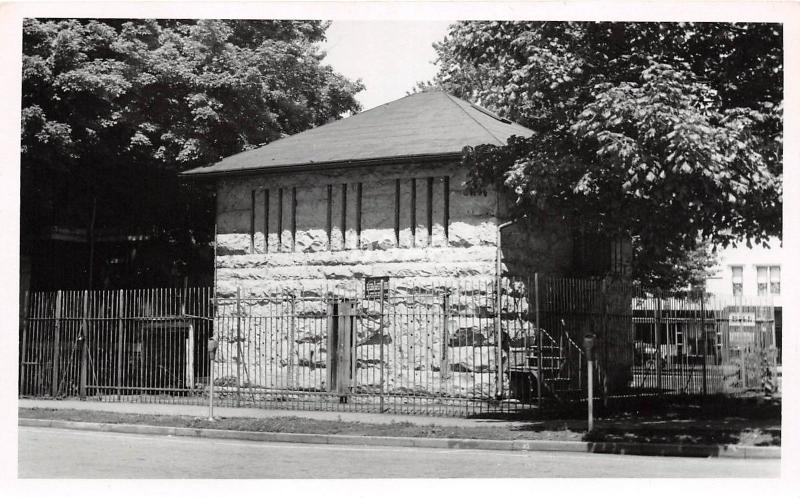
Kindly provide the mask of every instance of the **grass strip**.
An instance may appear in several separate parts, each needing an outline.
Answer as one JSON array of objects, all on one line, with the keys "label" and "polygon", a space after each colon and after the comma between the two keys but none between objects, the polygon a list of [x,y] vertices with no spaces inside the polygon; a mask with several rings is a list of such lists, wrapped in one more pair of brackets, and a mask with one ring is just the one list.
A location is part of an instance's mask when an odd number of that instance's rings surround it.
[{"label": "grass strip", "polygon": [[581,429],[582,421],[572,420],[548,420],[504,426],[470,427],[427,425],[419,425],[408,422],[372,423],[337,420],[321,420],[292,416],[255,418],[233,417],[221,417],[213,421],[203,417],[124,413],[88,410],[38,408],[19,408],[19,418],[27,418],[87,422],[129,424],[265,432],[433,438],[576,441],[705,444],[740,444],[756,446],[780,446],[780,420],[732,420],[673,421],[669,423],[644,418],[599,420],[595,431],[589,433]]}]

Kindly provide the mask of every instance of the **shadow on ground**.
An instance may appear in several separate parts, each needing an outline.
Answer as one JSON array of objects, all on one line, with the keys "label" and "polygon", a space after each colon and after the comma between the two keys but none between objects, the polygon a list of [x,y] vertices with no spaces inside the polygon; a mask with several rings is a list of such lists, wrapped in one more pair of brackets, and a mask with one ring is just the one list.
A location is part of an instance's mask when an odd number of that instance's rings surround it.
[{"label": "shadow on ground", "polygon": [[535,416],[509,416],[504,419],[518,421],[511,430],[526,433],[565,431],[579,433],[583,441],[608,443],[621,442],[728,445],[733,444],[753,446],[779,446],[781,442],[781,400],[768,400],[756,398],[746,399],[717,397],[702,399],[646,399],[613,404],[607,407],[601,404],[596,408],[594,430],[587,433],[586,405],[565,407]]}]

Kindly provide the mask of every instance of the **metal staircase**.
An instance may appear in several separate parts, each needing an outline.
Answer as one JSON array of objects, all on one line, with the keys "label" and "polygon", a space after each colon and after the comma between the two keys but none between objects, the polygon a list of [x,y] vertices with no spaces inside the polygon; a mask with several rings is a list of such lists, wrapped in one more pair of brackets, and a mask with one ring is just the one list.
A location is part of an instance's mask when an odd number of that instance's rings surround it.
[{"label": "metal staircase", "polygon": [[[574,399],[580,396],[585,386],[585,368],[580,368],[583,364],[583,351],[564,331],[555,338],[544,329],[533,329],[531,334],[522,338],[509,341],[509,361],[508,370],[511,397],[525,403],[530,403],[538,400],[540,381],[542,390],[541,397],[564,402]],[[537,343],[541,337],[541,344]]]}]

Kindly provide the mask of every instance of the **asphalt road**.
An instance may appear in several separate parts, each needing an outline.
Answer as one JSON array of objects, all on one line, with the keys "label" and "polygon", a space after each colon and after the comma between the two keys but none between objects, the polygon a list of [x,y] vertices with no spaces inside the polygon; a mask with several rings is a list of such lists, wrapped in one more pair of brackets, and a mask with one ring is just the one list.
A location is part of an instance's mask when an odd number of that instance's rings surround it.
[{"label": "asphalt road", "polygon": [[780,461],[708,458],[652,457],[553,452],[516,452],[294,444],[107,433],[47,428],[19,427],[19,478],[332,478],[543,477],[780,477]]}]

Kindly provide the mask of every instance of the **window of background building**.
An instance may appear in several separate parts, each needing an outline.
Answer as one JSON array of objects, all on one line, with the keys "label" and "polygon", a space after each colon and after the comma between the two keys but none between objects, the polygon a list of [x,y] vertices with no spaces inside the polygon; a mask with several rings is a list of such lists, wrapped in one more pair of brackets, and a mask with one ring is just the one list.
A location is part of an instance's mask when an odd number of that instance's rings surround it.
[{"label": "window of background building", "polygon": [[757,274],[757,296],[766,296],[768,292],[768,267],[763,266],[759,266],[756,268]]},{"label": "window of background building", "polygon": [[732,290],[734,296],[741,296],[743,292],[743,266],[731,266],[732,276]]},{"label": "window of background building", "polygon": [[765,296],[769,295],[778,296],[781,294],[781,266],[756,266],[756,280],[758,284],[758,296]]},{"label": "window of background building", "polygon": [[770,266],[770,293],[773,295],[780,295],[780,289],[781,285],[780,278],[780,266]]},{"label": "window of background building", "polygon": [[757,276],[757,291],[759,296],[774,295],[780,295],[780,266],[756,266]]}]

